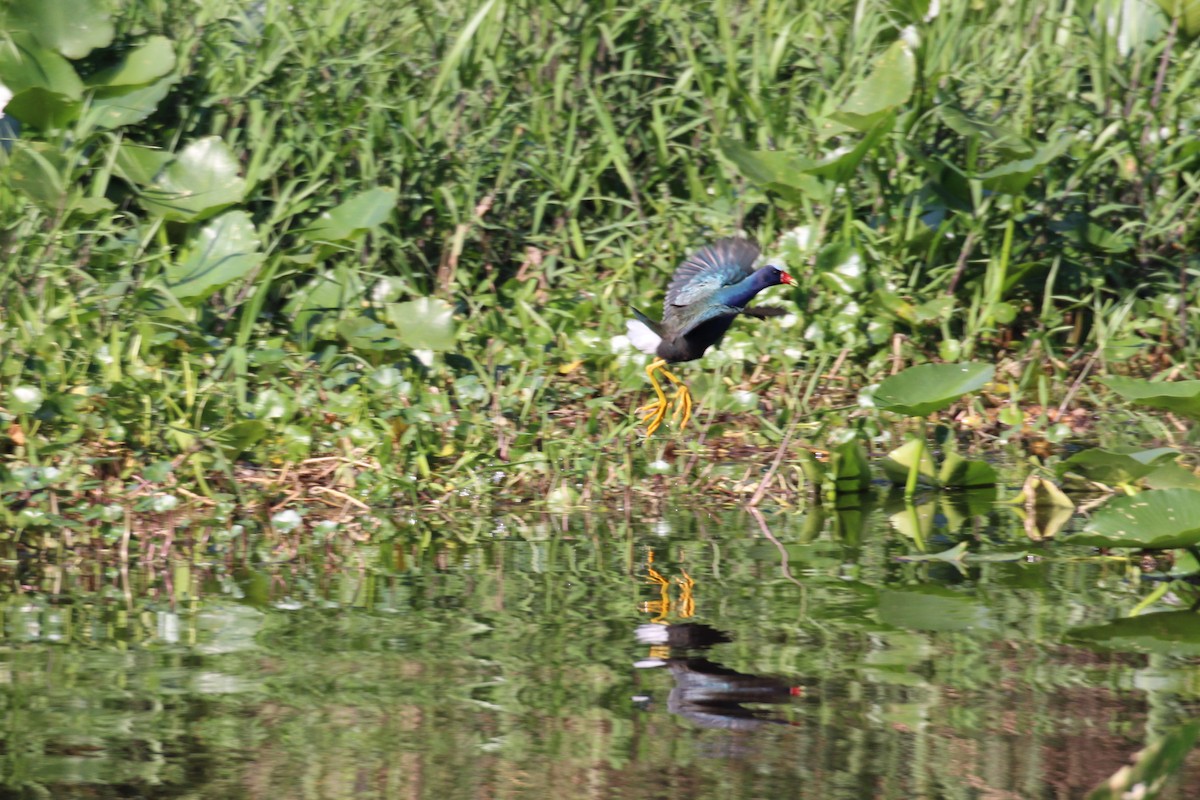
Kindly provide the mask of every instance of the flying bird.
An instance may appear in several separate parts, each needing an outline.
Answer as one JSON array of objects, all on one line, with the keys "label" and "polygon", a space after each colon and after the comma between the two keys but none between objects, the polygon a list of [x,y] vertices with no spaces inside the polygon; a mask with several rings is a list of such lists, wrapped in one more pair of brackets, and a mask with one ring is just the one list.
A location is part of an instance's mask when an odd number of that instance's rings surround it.
[{"label": "flying bird", "polygon": [[[627,334],[634,347],[656,357],[645,370],[657,396],[657,401],[636,409],[647,423],[647,435],[652,435],[661,424],[672,405],[682,428],[689,421],[693,404],[689,388],[667,369],[666,365],[700,359],[709,347],[718,344],[738,314],[770,316],[778,310],[746,308],[748,304],[761,290],[781,284],[797,285],[797,281],[780,267],[770,264],[755,270],[753,266],[760,254],[759,246],[745,239],[727,238],[702,248],[685,260],[675,272],[667,288],[662,323],[657,323],[635,308],[631,307],[636,319],[627,321]],[[658,371],[676,387],[669,401],[656,377]]]}]

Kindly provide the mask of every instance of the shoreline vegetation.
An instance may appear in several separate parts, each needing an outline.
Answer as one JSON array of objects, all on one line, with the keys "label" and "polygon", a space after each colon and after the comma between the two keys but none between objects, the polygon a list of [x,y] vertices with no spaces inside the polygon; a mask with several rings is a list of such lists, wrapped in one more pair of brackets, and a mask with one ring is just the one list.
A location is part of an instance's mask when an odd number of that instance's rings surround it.
[{"label": "shoreline vegetation", "polygon": [[[1086,447],[1117,455],[1078,467],[1095,487],[1132,489],[1149,475],[1114,462],[1129,457],[1176,470],[1148,488],[1187,485],[1200,402],[1184,390],[1196,374],[1200,231],[1200,46],[1195,15],[1174,18],[1153,2],[1004,3],[904,1],[722,4],[715,13],[664,3],[407,3],[371,9],[354,2],[129,2],[13,0],[1,9],[8,38],[0,44],[0,139],[0,496],[10,539],[75,528],[115,542],[183,513],[225,525],[256,517],[270,530],[418,509],[535,503],[544,510],[716,503],[800,505],[834,497],[851,470],[858,490],[888,478],[906,489],[968,487],[996,457],[1024,465],[1000,484],[1064,477],[1060,467]],[[769,321],[738,320],[721,346],[679,370],[699,402],[692,426],[645,439],[631,410],[650,399],[644,364],[622,333],[631,303],[657,315],[670,273],[691,250],[726,235],[747,235],[801,282],[770,299],[786,313]],[[890,394],[887,408],[870,400],[882,385],[921,364],[989,365],[989,379],[930,406]],[[880,468],[910,441],[923,443],[894,472]]]}]

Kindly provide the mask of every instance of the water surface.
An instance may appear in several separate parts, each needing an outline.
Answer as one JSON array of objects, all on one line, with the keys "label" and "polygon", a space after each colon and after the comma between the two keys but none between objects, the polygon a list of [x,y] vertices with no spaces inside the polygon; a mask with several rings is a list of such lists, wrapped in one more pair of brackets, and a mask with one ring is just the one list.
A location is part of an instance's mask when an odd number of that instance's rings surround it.
[{"label": "water surface", "polygon": [[[167,564],[121,568],[83,559],[14,557],[2,573],[0,700],[5,708],[3,794],[12,797],[365,798],[635,797],[708,798],[1058,798],[1083,796],[1149,740],[1200,713],[1200,645],[1114,640],[1103,649],[1078,639],[1077,632],[1127,614],[1154,585],[1126,562],[1094,559],[1092,549],[1029,542],[1012,512],[991,508],[975,515],[944,505],[925,508],[918,528],[929,552],[966,542],[973,557],[962,564],[898,560],[919,551],[901,511],[870,508],[836,514],[677,511],[659,520],[593,514],[414,521],[389,543],[316,548],[283,562],[176,546]],[[1200,760],[1191,758],[1164,796],[1183,798],[1200,793]]]}]

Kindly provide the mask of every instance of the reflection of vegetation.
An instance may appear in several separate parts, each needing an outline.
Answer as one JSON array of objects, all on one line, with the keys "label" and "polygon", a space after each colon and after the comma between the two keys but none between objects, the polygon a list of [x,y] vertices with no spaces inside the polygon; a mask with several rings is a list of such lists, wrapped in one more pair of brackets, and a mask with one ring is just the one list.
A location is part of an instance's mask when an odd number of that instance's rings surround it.
[{"label": "reflection of vegetation", "polygon": [[[315,784],[329,797],[494,795],[511,781],[548,796],[572,796],[578,786],[687,789],[695,797],[770,796],[801,780],[824,796],[858,798],[885,783],[903,794],[962,794],[983,786],[1024,796],[1079,795],[1109,775],[1148,737],[1191,718],[1200,706],[1192,657],[1110,637],[1106,651],[1063,643],[1068,634],[1107,623],[1114,607],[1131,608],[1144,593],[1119,562],[1092,559],[991,560],[1030,545],[1012,515],[998,509],[951,521],[939,510],[926,535],[934,542],[969,541],[976,557],[953,563],[896,560],[912,551],[907,539],[888,534],[883,513],[869,507],[826,517],[814,530],[804,514],[763,516],[789,561],[789,580],[776,545],[760,536],[759,522],[737,513],[668,517],[654,527],[587,516],[490,520],[508,532],[469,543],[417,526],[400,531],[388,547],[342,545],[329,556],[317,547],[281,565],[190,564],[166,570],[99,573],[66,569],[3,575],[4,682],[6,786],[67,792],[81,784],[158,787],[159,796],[298,796]],[[710,660],[744,675],[778,675],[806,685],[805,695],[775,712],[789,725],[764,727],[749,738],[698,728],[659,705],[638,711],[632,696],[666,697],[675,683],[665,671],[632,668],[646,653],[631,634],[647,618],[638,605],[659,595],[644,569],[650,548],[661,576],[694,578],[695,621],[718,626],[733,638],[712,648]]]}]

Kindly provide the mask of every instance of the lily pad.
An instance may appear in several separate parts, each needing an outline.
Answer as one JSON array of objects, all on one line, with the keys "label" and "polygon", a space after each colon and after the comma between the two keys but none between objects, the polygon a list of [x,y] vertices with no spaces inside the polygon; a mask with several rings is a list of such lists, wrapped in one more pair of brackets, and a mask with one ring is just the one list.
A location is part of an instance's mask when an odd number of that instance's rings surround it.
[{"label": "lily pad", "polygon": [[1200,420],[1200,380],[1195,380],[1172,382],[1157,382],[1117,376],[1110,376],[1100,381],[1122,397],[1136,403],[1181,414],[1193,419]]},{"label": "lily pad", "polygon": [[1200,543],[1200,491],[1189,489],[1164,489],[1147,491],[1134,495],[1114,498],[1098,509],[1083,532],[1071,536],[1066,541],[1070,543],[1101,547],[1151,548],[1158,549],[1189,547]]},{"label": "lily pad", "polygon": [[186,146],[143,193],[140,199],[142,204],[147,210],[173,220],[193,221],[211,216],[242,199],[246,190],[245,181],[238,175],[238,163],[233,153],[219,137],[211,136],[196,140]]},{"label": "lily pad", "polygon": [[994,366],[975,362],[964,362],[952,364],[928,364],[912,367],[886,379],[880,385],[872,397],[877,408],[908,416],[920,417],[945,409],[963,395],[978,390],[991,381],[994,375]]}]

